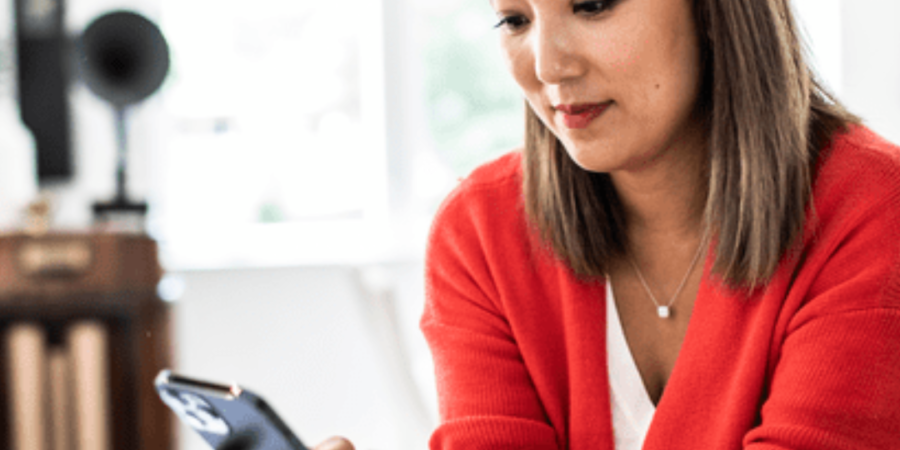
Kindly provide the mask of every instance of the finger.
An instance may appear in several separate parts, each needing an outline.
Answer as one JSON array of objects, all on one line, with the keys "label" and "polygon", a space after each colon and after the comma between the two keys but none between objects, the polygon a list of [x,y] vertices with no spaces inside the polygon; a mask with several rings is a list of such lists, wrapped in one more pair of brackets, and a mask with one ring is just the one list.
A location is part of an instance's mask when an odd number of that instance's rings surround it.
[{"label": "finger", "polygon": [[327,440],[316,446],[314,450],[355,450],[355,448],[351,442],[343,437],[335,436]]}]

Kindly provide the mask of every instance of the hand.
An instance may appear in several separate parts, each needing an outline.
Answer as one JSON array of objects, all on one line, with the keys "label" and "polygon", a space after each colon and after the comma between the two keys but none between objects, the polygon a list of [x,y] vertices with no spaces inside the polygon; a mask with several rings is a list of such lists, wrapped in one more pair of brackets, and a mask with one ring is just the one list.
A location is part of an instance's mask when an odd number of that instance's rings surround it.
[{"label": "hand", "polygon": [[332,437],[316,446],[313,450],[356,450],[352,443],[348,440],[344,438],[340,437]]}]

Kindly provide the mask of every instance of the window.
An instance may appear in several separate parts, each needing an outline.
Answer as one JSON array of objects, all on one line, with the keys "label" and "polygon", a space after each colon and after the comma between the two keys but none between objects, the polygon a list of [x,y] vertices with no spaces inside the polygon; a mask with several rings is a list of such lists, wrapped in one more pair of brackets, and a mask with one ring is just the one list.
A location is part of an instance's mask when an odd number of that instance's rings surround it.
[{"label": "window", "polygon": [[170,44],[172,68],[164,96],[165,108],[172,125],[163,158],[158,207],[154,212],[164,257],[179,267],[303,262],[325,263],[380,251],[369,244],[380,240],[370,235],[386,215],[385,157],[383,139],[379,137],[379,86],[370,83],[381,62],[369,57],[381,31],[375,2],[359,0],[336,2],[310,2],[287,0],[257,0],[251,9],[243,2],[162,0],[161,26]]},{"label": "window", "polygon": [[455,0],[439,2],[434,6],[427,6],[428,2],[420,2],[423,20],[428,24],[420,57],[425,72],[426,84],[425,100],[428,104],[429,128],[438,152],[458,176],[463,176],[482,163],[521,145],[524,134],[524,120],[523,97],[504,64],[496,32],[492,27],[496,21],[489,3],[484,0]]}]

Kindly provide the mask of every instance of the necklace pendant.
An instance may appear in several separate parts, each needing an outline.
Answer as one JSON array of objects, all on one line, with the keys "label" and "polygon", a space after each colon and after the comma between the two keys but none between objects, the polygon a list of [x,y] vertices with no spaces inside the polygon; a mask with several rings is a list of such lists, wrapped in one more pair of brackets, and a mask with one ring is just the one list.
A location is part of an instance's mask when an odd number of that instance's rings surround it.
[{"label": "necklace pendant", "polygon": [[668,306],[658,306],[658,316],[663,319],[671,317],[670,316],[670,307]]}]

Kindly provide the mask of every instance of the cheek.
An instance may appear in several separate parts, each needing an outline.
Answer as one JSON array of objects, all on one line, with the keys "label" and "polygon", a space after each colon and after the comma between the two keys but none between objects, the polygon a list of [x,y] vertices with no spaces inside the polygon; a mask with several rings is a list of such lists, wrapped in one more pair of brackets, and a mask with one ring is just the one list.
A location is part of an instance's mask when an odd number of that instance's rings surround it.
[{"label": "cheek", "polygon": [[531,106],[533,111],[537,114],[545,124],[547,123],[544,109],[543,111],[542,84],[536,74],[534,64],[534,58],[531,52],[526,49],[512,49],[508,47],[504,47],[505,60],[507,68],[520,88],[526,99]]},{"label": "cheek", "polygon": [[666,65],[667,71],[661,72],[661,76],[657,77],[651,87],[651,96],[660,101],[667,103],[675,115],[680,116],[690,115],[699,95],[700,81],[699,60],[694,63],[690,52],[679,54],[673,59],[669,59]]},{"label": "cheek", "polygon": [[700,62],[698,45],[693,35],[693,31],[684,26],[684,29],[673,29],[670,34],[660,36],[657,40],[660,44],[656,45],[658,49],[655,60],[659,62],[656,69],[657,76],[656,83],[664,85],[661,92],[665,92],[674,101],[684,103],[696,97],[700,81]]},{"label": "cheek", "polygon": [[643,73],[649,56],[653,56],[656,47],[653,40],[658,31],[653,28],[654,24],[647,23],[646,17],[639,20],[632,18],[626,17],[619,22],[610,25],[610,27],[594,33],[590,38],[595,50],[594,55],[611,74],[630,77]]},{"label": "cheek", "polygon": [[597,56],[604,61],[604,66],[608,67],[612,73],[620,75],[631,75],[636,72],[640,72],[639,68],[641,63],[641,46],[639,43],[622,39],[601,39],[596,42],[602,42],[597,47]]},{"label": "cheek", "polygon": [[523,90],[527,94],[529,90],[533,90],[538,81],[534,69],[534,58],[530,51],[522,47],[504,46],[503,51],[507,68],[517,83]]},{"label": "cheek", "polygon": [[659,39],[649,38],[641,42],[622,42],[607,49],[607,55],[612,76],[616,78],[615,83],[620,90],[619,94],[626,107],[633,113],[648,118],[673,109],[687,108],[697,94],[699,79],[699,68],[692,64],[693,58],[683,49],[665,45]]}]

